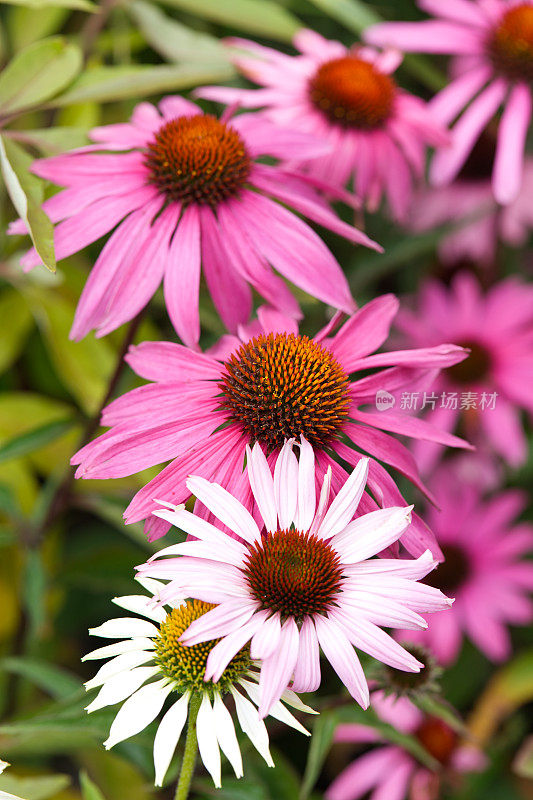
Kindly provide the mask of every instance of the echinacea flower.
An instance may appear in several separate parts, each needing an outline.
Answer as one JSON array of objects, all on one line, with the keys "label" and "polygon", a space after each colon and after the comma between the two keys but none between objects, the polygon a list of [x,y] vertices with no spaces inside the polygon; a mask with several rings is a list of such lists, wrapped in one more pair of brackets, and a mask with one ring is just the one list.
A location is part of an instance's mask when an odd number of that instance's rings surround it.
[{"label": "echinacea flower", "polygon": [[[515,467],[526,459],[527,445],[520,418],[521,407],[533,413],[533,288],[516,277],[502,280],[483,293],[477,280],[470,273],[458,273],[448,287],[436,281],[428,281],[420,288],[415,307],[408,309],[403,306],[395,322],[410,345],[435,345],[450,341],[469,349],[471,354],[465,361],[442,371],[431,387],[431,392],[436,399],[436,406],[428,415],[434,425],[453,431],[461,421],[471,443],[490,448]],[[414,452],[421,470],[429,470],[439,455],[431,443],[415,443]]]},{"label": "echinacea flower", "polygon": [[441,664],[448,665],[457,659],[463,636],[468,636],[487,657],[497,662],[510,658],[512,648],[507,625],[529,625],[533,619],[533,603],[528,595],[533,589],[533,563],[524,557],[533,551],[533,525],[515,520],[528,504],[522,492],[515,490],[505,490],[486,496],[476,483],[465,481],[451,462],[446,462],[436,471],[432,483],[440,510],[428,509],[427,517],[441,545],[445,561],[424,581],[454,595],[456,602],[448,615],[435,615],[423,637],[411,631],[405,633],[405,638],[419,642],[430,648]]},{"label": "echinacea flower", "polygon": [[291,160],[320,180],[343,187],[352,177],[356,193],[373,211],[379,206],[382,196],[386,196],[392,215],[399,220],[404,219],[409,207],[414,179],[423,177],[427,147],[446,144],[448,139],[444,130],[429,114],[423,101],[399,87],[392,76],[401,61],[401,54],[390,51],[381,53],[371,48],[358,46],[349,49],[337,41],[330,41],[310,30],[300,30],[293,39],[301,55],[293,57],[246,40],[229,40],[249,53],[233,59],[248,78],[265,87],[256,91],[221,87],[207,87],[199,91],[200,96],[225,102],[239,102],[248,107],[264,109],[263,114],[276,123],[289,129],[315,134],[332,145],[331,152],[310,159],[303,152]]},{"label": "echinacea flower", "polygon": [[[155,736],[153,749],[156,786],[162,784],[189,713],[196,713],[196,732],[201,759],[217,787],[221,785],[221,750],[239,778],[243,773],[243,764],[232,718],[224,702],[226,696],[232,697],[239,725],[269,766],[274,766],[269,750],[267,730],[256,708],[258,699],[257,670],[248,647],[238,648],[216,681],[204,681],[207,658],[218,642],[210,640],[188,648],[180,644],[180,637],[190,624],[215,608],[212,604],[199,601],[177,599],[167,612],[159,602],[159,592],[165,586],[156,580],[139,579],[151,595],[135,595],[115,598],[114,603],[137,616],[112,619],[89,631],[92,635],[120,640],[89,653],[83,660],[106,660],[93,679],[85,684],[87,690],[100,687],[99,693],[86,709],[90,712],[112,705],[123,703],[113,722],[105,745],[107,749],[143,730],[158,717],[167,699],[179,695],[162,717]],[[301,711],[317,713],[301,702],[294,692],[287,690],[271,709],[271,716],[308,735],[305,729],[286,708],[281,701]]]},{"label": "echinacea flower", "polygon": [[415,196],[411,205],[407,227],[413,232],[424,232],[447,223],[454,223],[456,228],[440,238],[438,245],[439,260],[445,265],[453,266],[464,261],[489,268],[494,264],[500,242],[516,247],[525,245],[533,225],[533,158],[525,158],[523,182],[519,193],[512,202],[505,206],[498,206],[493,195],[490,178],[493,158],[486,158],[487,147],[479,144],[489,138],[485,136],[477,142],[454,182],[447,186],[437,188],[431,187],[420,190]]},{"label": "echinacea flower", "polygon": [[186,483],[189,489],[230,533],[179,507],[164,508],[155,513],[196,539],[164,548],[138,569],[141,575],[170,581],[159,596],[169,601],[182,595],[218,605],[189,626],[179,641],[191,646],[220,637],[207,659],[205,678],[217,681],[237,653],[250,642],[250,657],[260,660],[259,716],[267,715],[290,683],[294,692],[315,691],[321,683],[320,649],[352,696],[365,709],[369,703],[369,689],[354,645],[383,663],[415,673],[423,666],[379,626],[399,627],[405,619],[408,627],[419,629],[428,626],[419,613],[445,610],[453,603],[437,589],[417,582],[437,565],[429,550],[417,559],[387,559],[371,558],[398,540],[409,525],[412,507],[380,509],[354,519],[368,476],[368,459],[362,459],[330,504],[331,469],[324,476],[317,505],[315,487],[315,460],[312,446],[302,437],[297,460],[292,439],[284,444],[272,470],[259,444],[248,450],[246,477],[258,507],[257,522],[239,501],[219,485],[193,475]]},{"label": "echinacea flower", "polygon": [[334,741],[364,745],[375,744],[381,745],[360,756],[341,772],[325,793],[326,800],[358,800],[368,794],[369,800],[415,800],[434,800],[441,796],[441,787],[450,777],[454,786],[454,777],[461,773],[475,772],[484,769],[486,758],[480,749],[472,743],[461,741],[456,731],[441,719],[425,714],[407,698],[388,695],[376,690],[371,697],[372,707],[382,721],[392,726],[402,733],[412,735],[435,761],[438,769],[434,772],[423,766],[411,754],[397,745],[389,744],[374,728],[361,724],[340,724],[336,729]]},{"label": "echinacea flower", "polygon": [[434,157],[430,172],[432,182],[439,186],[449,183],[456,177],[482,131],[502,107],[492,178],[494,196],[499,203],[507,204],[517,197],[522,182],[524,154],[532,110],[531,83],[533,76],[533,3],[528,0],[423,0],[418,0],[418,7],[434,15],[437,19],[411,23],[381,23],[368,29],[363,36],[368,43],[384,46],[397,47],[404,51],[450,54],[454,56],[452,67],[453,80],[428,104],[435,119],[446,126],[459,117],[451,132],[452,138],[450,147],[441,149]]},{"label": "echinacea flower", "polygon": [[[335,334],[338,316],[313,339],[298,334],[296,322],[268,308],[259,309],[259,319],[239,331],[241,338],[225,336],[211,352],[203,354],[169,342],[147,342],[131,348],[126,360],[141,377],[153,382],[129,392],[111,403],[103,412],[102,423],[111,429],[78,452],[71,461],[79,466],[76,477],[109,479],[126,476],[169,460],[162,472],[137,493],[124,514],[128,523],[148,518],[147,532],[152,540],[164,535],[170,526],[152,516],[158,496],[179,505],[190,496],[184,480],[193,473],[218,482],[249,506],[253,501],[243,479],[245,447],[259,441],[274,458],[286,439],[304,435],[314,448],[320,469],[332,468],[334,495],[346,478],[346,473],[334,456],[355,467],[364,451],[399,470],[420,486],[414,460],[406,447],[384,431],[425,438],[451,446],[467,446],[463,441],[405,413],[363,411],[360,407],[374,402],[376,391],[412,386],[435,375],[439,368],[459,363],[466,355],[463,349],[451,346],[368,355],[383,344],[398,308],[396,297],[389,295],[375,299],[353,314]],[[369,486],[379,505],[402,505],[406,504],[391,477],[377,461],[371,460]],[[401,542],[416,556],[428,547],[438,554],[437,544],[422,521],[415,519]],[[371,511],[370,498],[365,494],[362,508]]]},{"label": "echinacea flower", "polygon": [[[317,234],[285,205],[355,243],[379,249],[365,234],[340,220],[308,181],[262,160],[265,155],[280,160],[324,151],[324,144],[300,132],[284,131],[252,114],[217,119],[182,97],[164,97],[157,108],[145,102],[136,107],[130,122],[92,129],[91,138],[98,143],[66,154],[36,161],[32,168],[37,175],[68,188],[46,201],[43,207],[54,223],[56,258],[63,259],[112,231],[90,274],[76,312],[70,338],[80,339],[94,328],[101,337],[130,320],[148,303],[163,279],[167,311],[180,337],[189,346],[197,344],[200,330],[198,300],[201,270],[218,313],[230,331],[248,320],[252,305],[251,286],[270,303],[297,318],[299,306],[286,285],[270,267],[306,292],[347,313],[355,308],[343,271]],[[39,264],[39,255],[32,249],[20,262],[28,269]],[[11,233],[25,232],[20,221],[11,226]]]}]

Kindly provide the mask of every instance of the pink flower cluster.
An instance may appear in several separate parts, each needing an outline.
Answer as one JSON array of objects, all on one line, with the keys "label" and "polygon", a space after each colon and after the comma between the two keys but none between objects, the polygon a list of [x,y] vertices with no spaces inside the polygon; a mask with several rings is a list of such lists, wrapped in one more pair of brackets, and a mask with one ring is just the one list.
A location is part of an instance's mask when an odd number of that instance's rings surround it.
[{"label": "pink flower cluster", "polygon": [[[137,105],[129,121],[93,129],[90,146],[34,163],[34,173],[64,188],[43,204],[55,225],[56,256],[62,260],[107,236],[84,287],[70,337],[104,336],[137,317],[163,283],[166,310],[181,341],[147,341],[131,346],[124,360],[144,382],[104,407],[100,423],[108,429],[73,455],[77,478],[111,480],[162,467],[132,499],[124,514],[126,524],[143,521],[149,540],[158,540],[174,525],[188,537],[159,551],[137,570],[158,602],[175,608],[190,599],[214,606],[180,633],[179,645],[189,647],[218,640],[208,655],[204,680],[215,684],[244,647],[257,671],[256,697],[259,717],[277,713],[286,692],[315,692],[321,684],[321,653],[362,708],[372,703],[380,718],[412,736],[444,767],[464,771],[482,767],[482,757],[408,700],[370,694],[358,650],[394,669],[417,673],[425,666],[401,641],[424,643],[444,665],[458,658],[463,632],[492,660],[505,659],[512,650],[507,625],[526,625],[532,618],[533,567],[523,559],[533,547],[533,527],[515,520],[522,507],[521,495],[478,479],[483,457],[492,475],[525,462],[527,446],[523,415],[533,413],[533,289],[519,278],[503,278],[484,289],[470,273],[460,271],[448,285],[429,279],[403,308],[391,293],[357,306],[342,268],[313,226],[324,228],[355,246],[382,250],[361,228],[341,220],[332,201],[372,213],[385,198],[392,219],[420,232],[471,214],[476,218],[440,243],[447,261],[494,259],[498,237],[514,243],[522,241],[533,221],[531,159],[523,161],[531,114],[533,3],[513,0],[419,0],[419,7],[438,18],[414,23],[384,23],[366,31],[363,44],[350,48],[305,29],[295,36],[296,56],[243,40],[229,40],[237,67],[261,88],[203,87],[196,96],[229,104],[218,117],[180,96]],[[395,744],[367,752],[331,784],[328,800],[355,800],[370,790],[375,798],[430,797],[435,776]],[[393,76],[403,60],[400,51],[451,54],[452,81],[428,103],[404,90]],[[208,349],[201,350],[201,278],[227,333]],[[313,336],[307,335],[295,289],[332,307],[326,326]],[[493,137],[493,176],[468,178],[468,161],[482,137]],[[431,390],[440,400],[423,418],[394,403],[397,395]],[[339,741],[383,743],[373,728],[343,724],[336,734]],[[417,516],[397,486],[404,479],[426,497],[427,512]],[[461,393],[494,398],[493,408],[457,405]],[[479,451],[455,461],[446,458],[446,447]],[[423,187],[428,147],[435,149],[430,169],[431,191]],[[40,264],[33,249],[21,258],[25,270]],[[26,233],[21,220],[11,224],[11,234]],[[389,338],[392,324],[398,346],[392,349]],[[503,108],[496,135],[492,120]],[[254,310],[254,291],[265,302]]]}]

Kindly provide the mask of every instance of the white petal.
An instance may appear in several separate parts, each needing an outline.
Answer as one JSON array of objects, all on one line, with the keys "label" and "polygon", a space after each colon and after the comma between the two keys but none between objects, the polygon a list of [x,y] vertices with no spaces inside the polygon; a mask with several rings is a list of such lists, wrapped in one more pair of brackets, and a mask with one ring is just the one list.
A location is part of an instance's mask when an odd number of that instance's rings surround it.
[{"label": "white petal", "polygon": [[196,721],[196,727],[199,753],[204,765],[211,776],[216,788],[220,788],[221,784],[221,764],[220,753],[215,728],[214,714],[207,693],[204,693]]},{"label": "white petal", "polygon": [[101,708],[121,702],[131,695],[144,683],[159,672],[159,667],[155,666],[153,667],[138,667],[126,673],[113,676],[102,687],[96,698],[85,709],[90,713]]},{"label": "white petal", "polygon": [[134,618],[115,618],[107,621],[97,628],[89,629],[89,634],[105,638],[122,638],[145,637],[153,637],[158,635],[158,629],[150,621]]},{"label": "white petal", "polygon": [[[280,700],[270,708],[269,715],[306,735],[311,735],[283,705]],[[260,692],[258,685],[242,679],[239,681],[255,704],[259,704]]]},{"label": "white petal", "polygon": [[161,582],[151,578],[147,578],[139,575],[135,575],[135,580],[144,588],[157,598],[159,591],[165,586]]},{"label": "white petal", "polygon": [[368,513],[351,522],[335,539],[332,544],[341,556],[343,563],[350,563],[359,562],[369,558],[384,549],[397,540],[407,528],[411,521],[412,506],[404,508],[395,507],[380,509]]},{"label": "white petal", "polygon": [[238,567],[242,567],[247,552],[243,547],[240,553],[236,548],[233,548],[225,542],[215,544],[203,541],[198,541],[190,540],[179,544],[174,545],[166,549],[167,552],[161,551],[158,556],[170,555],[171,554],[206,559],[231,564]]},{"label": "white petal", "polygon": [[331,467],[329,465],[325,474],[321,489],[318,506],[316,513],[309,532],[312,534],[316,534],[320,527],[324,518],[329,500],[331,487],[332,473]]},{"label": "white petal", "polygon": [[144,638],[139,637],[132,640],[124,640],[97,649],[83,656],[82,661],[110,658],[128,652],[154,649],[154,644],[152,639]]},{"label": "white petal", "polygon": [[253,637],[251,643],[250,654],[252,659],[265,659],[275,650],[279,642],[281,630],[280,614],[276,613],[265,622]]},{"label": "white petal", "polygon": [[298,501],[295,525],[298,530],[305,531],[309,530],[315,515],[316,500],[315,477],[315,460],[313,448],[303,435],[301,437],[300,456],[298,466]]},{"label": "white petal", "polygon": [[234,687],[229,687],[234,698],[237,715],[241,729],[249,738],[252,743],[270,767],[274,767],[274,763],[270,754],[268,733],[264,723],[259,717],[258,709],[248,700],[239,693]]},{"label": "white petal", "polygon": [[190,692],[186,692],[177,702],[173,704],[163,717],[156,734],[154,741],[154,747],[155,785],[161,787],[187,718]]},{"label": "white petal", "polygon": [[376,573],[389,573],[416,580],[420,580],[423,578],[437,566],[439,562],[434,558],[430,550],[426,550],[423,554],[416,559],[386,559],[382,558],[367,560],[350,566],[348,574],[352,577],[363,576]]},{"label": "white petal", "polygon": [[280,529],[288,529],[295,520],[298,494],[298,461],[292,449],[295,439],[289,439],[284,444],[277,458],[274,470],[274,489]]},{"label": "white petal", "polygon": [[259,443],[256,443],[251,451],[248,445],[246,446],[247,460],[247,472],[253,494],[262,518],[268,531],[274,532],[277,528],[277,517],[272,474],[266,458]]},{"label": "white petal", "polygon": [[315,714],[315,715],[320,713],[309,706],[303,703],[299,697],[294,691],[290,689],[286,689],[281,696],[281,700],[288,705],[296,709],[306,713]]},{"label": "white petal", "polygon": [[144,730],[158,715],[168,695],[172,690],[172,684],[168,684],[167,678],[142,687],[126,701],[119,711],[111,727],[108,739],[104,742],[104,746],[109,749],[118,743]]},{"label": "white petal", "polygon": [[243,774],[243,767],[241,754],[232,718],[229,712],[225,706],[219,694],[215,691],[213,706],[213,714],[217,739],[221,750],[226,755],[234,770],[235,774],[239,779]]},{"label": "white petal", "polygon": [[160,623],[164,621],[167,615],[164,610],[156,605],[156,600],[152,597],[148,597],[140,595],[132,595],[113,598],[112,602],[128,611],[144,616],[156,622]]},{"label": "white petal", "polygon": [[344,484],[331,504],[317,534],[322,538],[330,538],[344,529],[348,523],[352,520],[361,498],[366,484],[369,466],[369,458],[362,458]]},{"label": "white petal", "polygon": [[[233,539],[221,530],[217,528],[209,522],[194,514],[183,509],[179,509],[177,512],[155,511],[154,515],[173,523],[174,525],[198,540],[216,545],[226,546],[237,552],[247,552],[242,544]],[[169,555],[179,554],[179,550],[176,550],[177,545],[172,545],[156,552],[149,560],[149,563],[158,558]]]},{"label": "white petal", "polygon": [[119,655],[102,665],[96,674],[92,679],[85,683],[86,690],[98,687],[115,675],[141,665],[153,659],[153,651],[147,651],[137,650]]},{"label": "white petal", "polygon": [[247,542],[252,543],[260,539],[260,532],[253,518],[246,508],[234,497],[220,485],[210,482],[200,476],[190,476],[186,482],[187,488],[225,525]]}]

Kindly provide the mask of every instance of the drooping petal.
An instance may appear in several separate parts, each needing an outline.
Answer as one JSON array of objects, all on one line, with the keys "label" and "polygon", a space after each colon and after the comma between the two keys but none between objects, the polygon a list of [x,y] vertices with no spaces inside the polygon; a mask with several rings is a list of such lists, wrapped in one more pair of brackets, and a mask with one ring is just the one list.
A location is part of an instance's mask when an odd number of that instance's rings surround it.
[{"label": "drooping petal", "polygon": [[190,693],[186,692],[179,699],[166,713],[162,719],[154,739],[154,744],[153,751],[154,755],[155,777],[155,786],[162,786],[167,771],[187,718]]}]

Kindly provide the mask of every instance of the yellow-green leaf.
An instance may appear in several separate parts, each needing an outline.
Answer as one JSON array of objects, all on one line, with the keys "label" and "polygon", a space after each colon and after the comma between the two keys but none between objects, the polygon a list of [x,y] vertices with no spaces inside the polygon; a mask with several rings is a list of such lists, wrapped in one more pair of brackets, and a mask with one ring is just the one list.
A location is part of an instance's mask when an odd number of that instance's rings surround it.
[{"label": "yellow-green leaf", "polygon": [[154,50],[169,61],[189,63],[196,62],[206,64],[220,62],[227,65],[229,58],[229,51],[214,37],[204,33],[197,32],[164,14],[158,9],[144,0],[134,0],[126,7],[148,42]]},{"label": "yellow-green leaf", "polygon": [[32,316],[24,297],[14,289],[7,287],[0,295],[0,319],[2,323],[2,334],[0,338],[0,374],[8,368],[16,360],[20,353],[33,322]]},{"label": "yellow-green leaf", "polygon": [[107,384],[115,363],[115,357],[111,346],[107,340],[95,339],[91,334],[80,342],[73,342],[68,338],[73,319],[75,306],[59,295],[52,296],[48,293],[41,292],[39,306],[35,309],[46,345],[58,375],[86,413],[93,414],[97,411],[105,394]]},{"label": "yellow-green leaf", "polygon": [[161,0],[167,5],[175,7],[193,14],[233,28],[269,38],[290,42],[298,29],[302,27],[302,23],[278,3],[271,0]]},{"label": "yellow-green leaf", "polygon": [[82,51],[75,45],[68,43],[63,37],[57,36],[34,43],[17,54],[0,75],[0,115],[6,116],[45,102],[67,87],[78,74],[82,65]]},{"label": "yellow-green leaf", "polygon": [[39,10],[43,8],[52,6],[76,10],[80,10],[94,13],[98,10],[98,6],[90,0],[0,0],[1,3],[20,6],[25,6],[29,8]]},{"label": "yellow-green leaf", "polygon": [[229,64],[182,64],[174,66],[152,66],[97,67],[82,74],[68,90],[48,103],[49,108],[90,101],[107,102],[133,97],[137,98],[165,92],[179,91],[209,82],[217,82],[225,79],[233,74],[233,69]]},{"label": "yellow-green leaf", "polygon": [[2,173],[8,193],[19,216],[25,221],[36,250],[41,258],[42,262],[50,271],[55,272],[56,266],[53,238],[53,227],[48,217],[42,209],[40,204],[42,200],[42,182],[29,172],[29,167],[33,160],[13,141],[6,137],[0,137],[0,164]]}]

